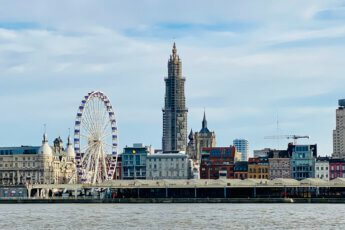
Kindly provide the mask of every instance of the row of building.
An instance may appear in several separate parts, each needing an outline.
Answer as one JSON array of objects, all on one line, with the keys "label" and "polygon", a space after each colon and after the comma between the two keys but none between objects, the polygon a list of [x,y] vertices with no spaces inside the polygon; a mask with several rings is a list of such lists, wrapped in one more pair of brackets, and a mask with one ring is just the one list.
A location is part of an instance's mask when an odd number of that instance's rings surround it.
[{"label": "row of building", "polygon": [[7,185],[27,184],[29,183],[34,184],[39,183],[43,184],[74,183],[76,182],[76,177],[75,152],[70,138],[68,138],[66,147],[60,137],[55,139],[53,146],[50,146],[46,134],[44,134],[41,146],[0,147],[0,184]]}]

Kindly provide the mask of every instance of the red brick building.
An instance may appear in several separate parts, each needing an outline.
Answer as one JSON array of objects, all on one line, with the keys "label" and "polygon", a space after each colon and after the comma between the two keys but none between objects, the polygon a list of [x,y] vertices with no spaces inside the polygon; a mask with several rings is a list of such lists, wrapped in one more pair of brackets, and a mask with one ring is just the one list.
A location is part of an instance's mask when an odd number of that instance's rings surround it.
[{"label": "red brick building", "polygon": [[221,178],[234,179],[234,162],[235,154],[236,150],[234,146],[228,147],[219,147],[203,148],[201,156],[200,175],[200,179],[217,179]]},{"label": "red brick building", "polygon": [[345,177],[345,159],[330,159],[329,162],[329,176],[330,180],[340,177],[343,178]]}]

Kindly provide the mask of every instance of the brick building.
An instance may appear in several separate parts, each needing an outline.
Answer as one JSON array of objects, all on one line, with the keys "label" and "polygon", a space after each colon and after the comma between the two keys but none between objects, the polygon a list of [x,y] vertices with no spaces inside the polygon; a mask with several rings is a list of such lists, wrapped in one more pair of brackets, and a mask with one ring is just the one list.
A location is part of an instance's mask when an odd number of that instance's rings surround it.
[{"label": "brick building", "polygon": [[217,179],[221,178],[234,179],[234,161],[236,149],[233,145],[229,147],[219,147],[203,148],[201,156],[200,175],[200,179]]},{"label": "brick building", "polygon": [[269,179],[272,180],[278,178],[291,178],[291,174],[290,157],[289,152],[286,150],[272,150],[268,152],[269,170]]},{"label": "brick building", "polygon": [[329,174],[330,180],[340,177],[345,178],[345,159],[330,159],[329,162]]},{"label": "brick building", "polygon": [[239,162],[235,162],[234,169],[234,178],[237,179],[247,179],[248,177],[248,161],[237,161]]}]

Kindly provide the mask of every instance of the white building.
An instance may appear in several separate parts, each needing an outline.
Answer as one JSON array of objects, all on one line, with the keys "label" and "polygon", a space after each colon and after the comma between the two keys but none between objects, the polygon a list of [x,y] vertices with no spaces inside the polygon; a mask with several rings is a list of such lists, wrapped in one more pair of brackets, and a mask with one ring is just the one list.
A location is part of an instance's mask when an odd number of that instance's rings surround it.
[{"label": "white building", "polygon": [[336,127],[334,131],[333,129],[333,152],[332,157],[337,158],[345,158],[345,99],[341,99],[338,103],[339,105],[338,109],[336,111]]},{"label": "white building", "polygon": [[246,161],[248,160],[249,152],[249,142],[247,140],[243,139],[235,139],[234,141],[233,139],[233,144],[236,148],[237,152],[241,153],[241,161]]},{"label": "white building", "polygon": [[329,158],[327,157],[319,157],[316,159],[315,166],[315,178],[318,178],[323,179],[328,181],[330,179],[329,174]]},{"label": "white building", "polygon": [[189,175],[189,161],[187,155],[183,153],[156,153],[158,154],[147,155],[146,162],[146,179],[188,179]]},{"label": "white building", "polygon": [[53,148],[49,145],[46,134],[44,134],[42,144],[40,147],[25,146],[17,147],[4,147],[0,148],[0,184],[5,185],[14,185],[31,183],[33,184],[38,183],[42,183],[46,184],[51,183],[67,183],[72,182],[75,175],[76,168],[75,163],[75,151],[69,138],[67,148],[64,149],[61,138],[57,138],[54,142],[54,146]]},{"label": "white building", "polygon": [[254,158],[263,157],[267,157],[269,152],[271,151],[275,151],[275,149],[267,148],[265,148],[261,150],[254,150],[253,152]]}]

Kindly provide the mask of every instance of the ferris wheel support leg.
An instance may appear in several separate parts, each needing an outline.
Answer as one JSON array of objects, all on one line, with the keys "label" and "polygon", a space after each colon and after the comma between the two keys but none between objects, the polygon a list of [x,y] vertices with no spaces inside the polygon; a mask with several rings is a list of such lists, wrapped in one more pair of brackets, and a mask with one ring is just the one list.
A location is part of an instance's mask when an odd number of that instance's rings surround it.
[{"label": "ferris wheel support leg", "polygon": [[95,174],[93,178],[92,184],[95,184],[97,180],[98,174],[99,161],[100,153],[100,151],[101,153],[100,148],[98,148],[96,160],[95,169]]}]

